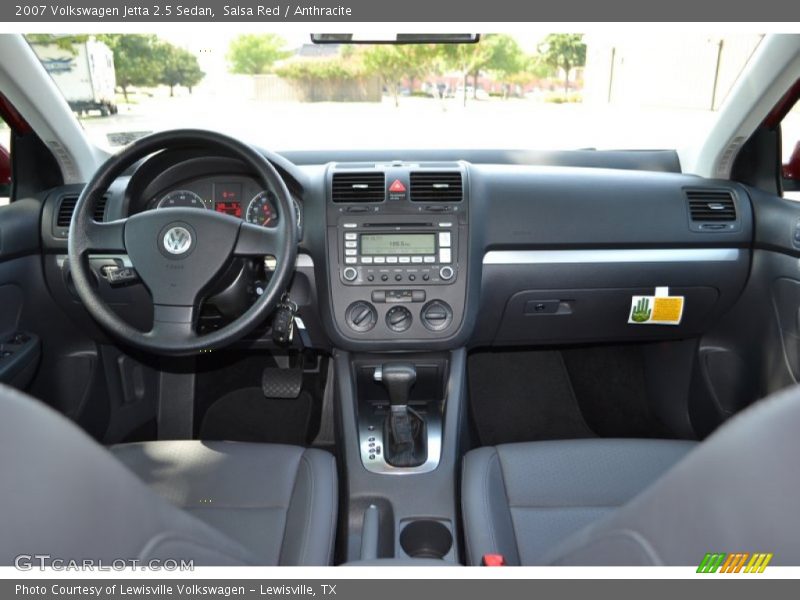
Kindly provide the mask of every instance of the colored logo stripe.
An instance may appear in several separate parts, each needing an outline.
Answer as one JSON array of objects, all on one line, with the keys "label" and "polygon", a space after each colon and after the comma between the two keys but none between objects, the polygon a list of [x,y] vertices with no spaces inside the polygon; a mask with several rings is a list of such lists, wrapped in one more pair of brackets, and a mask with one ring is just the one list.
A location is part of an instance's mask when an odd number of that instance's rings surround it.
[{"label": "colored logo stripe", "polygon": [[727,556],[723,553],[706,553],[697,570],[698,573],[715,573]]},{"label": "colored logo stripe", "polygon": [[733,553],[729,554],[725,553],[707,553],[704,557],[697,569],[696,573],[738,573],[742,572],[747,573],[763,573],[773,557],[773,553]]},{"label": "colored logo stripe", "polygon": [[747,573],[763,573],[773,556],[773,553],[754,553],[744,572]]}]

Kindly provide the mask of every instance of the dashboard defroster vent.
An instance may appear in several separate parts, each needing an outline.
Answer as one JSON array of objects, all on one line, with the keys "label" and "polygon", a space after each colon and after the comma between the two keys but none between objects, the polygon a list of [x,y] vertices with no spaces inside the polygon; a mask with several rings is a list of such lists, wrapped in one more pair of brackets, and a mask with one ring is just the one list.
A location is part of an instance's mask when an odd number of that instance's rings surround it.
[{"label": "dashboard defroster vent", "polygon": [[342,203],[381,202],[385,200],[386,191],[385,182],[385,174],[381,172],[370,173],[366,172],[347,173],[343,172],[333,173],[332,184],[332,202]]},{"label": "dashboard defroster vent", "polygon": [[410,200],[416,202],[460,202],[463,198],[463,188],[462,175],[460,171],[451,171],[435,172],[418,171],[410,173]]}]

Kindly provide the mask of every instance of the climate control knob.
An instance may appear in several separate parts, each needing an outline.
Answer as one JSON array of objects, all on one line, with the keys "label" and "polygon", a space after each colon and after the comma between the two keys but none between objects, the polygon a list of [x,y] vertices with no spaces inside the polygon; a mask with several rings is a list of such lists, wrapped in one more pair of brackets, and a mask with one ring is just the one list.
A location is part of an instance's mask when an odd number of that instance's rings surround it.
[{"label": "climate control knob", "polygon": [[357,301],[350,305],[346,311],[345,317],[347,325],[356,332],[363,333],[369,331],[374,327],[377,321],[377,313],[373,305],[364,301]]},{"label": "climate control knob", "polygon": [[453,277],[455,273],[453,268],[449,266],[442,266],[439,271],[439,274],[442,280],[449,280]]},{"label": "climate control knob", "polygon": [[353,281],[357,278],[358,274],[356,269],[352,267],[346,267],[343,271],[343,276],[346,281]]},{"label": "climate control knob", "polygon": [[386,324],[392,331],[400,333],[409,329],[412,323],[413,318],[409,310],[402,306],[395,306],[388,311],[386,317]]},{"label": "climate control knob", "polygon": [[432,300],[423,306],[420,315],[422,324],[430,331],[440,331],[446,329],[452,321],[453,315],[451,307],[443,301],[439,300]]}]

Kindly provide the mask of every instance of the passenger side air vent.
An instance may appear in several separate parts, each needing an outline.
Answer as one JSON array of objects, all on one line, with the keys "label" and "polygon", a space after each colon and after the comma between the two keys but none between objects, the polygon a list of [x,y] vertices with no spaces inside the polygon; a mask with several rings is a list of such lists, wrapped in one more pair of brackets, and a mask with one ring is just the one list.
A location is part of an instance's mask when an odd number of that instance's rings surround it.
[{"label": "passenger side air vent", "polygon": [[685,190],[690,218],[691,228],[696,231],[730,231],[737,228],[737,213],[733,193],[728,190],[700,189]]},{"label": "passenger side air vent", "polygon": [[410,173],[410,200],[416,202],[460,202],[463,198],[463,188],[462,175],[460,171],[429,172],[423,171],[418,171]]},{"label": "passenger side air vent", "polygon": [[68,228],[70,224],[71,220],[78,198],[77,196],[66,196],[61,199],[58,207],[58,211],[56,221],[56,226],[60,228]]},{"label": "passenger side air vent", "polygon": [[340,203],[381,202],[385,200],[385,174],[381,172],[358,172],[354,173],[338,172],[333,174],[332,185],[332,201]]}]

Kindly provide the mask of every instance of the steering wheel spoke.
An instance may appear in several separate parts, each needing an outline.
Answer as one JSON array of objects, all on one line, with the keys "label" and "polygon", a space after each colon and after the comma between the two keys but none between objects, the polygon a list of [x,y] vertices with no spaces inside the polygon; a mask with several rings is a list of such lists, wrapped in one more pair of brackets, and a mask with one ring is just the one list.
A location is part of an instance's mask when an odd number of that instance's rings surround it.
[{"label": "steering wheel spoke", "polygon": [[197,308],[193,305],[177,305],[154,304],[153,325],[147,335],[159,339],[168,339],[175,343],[179,343],[191,339],[195,336],[194,326],[197,318]]},{"label": "steering wheel spoke", "polygon": [[234,256],[250,257],[256,256],[261,257],[269,255],[278,257],[281,253],[281,249],[285,242],[285,231],[281,228],[271,228],[260,226],[245,222],[241,225],[237,241],[233,251]]},{"label": "steering wheel spoke", "polygon": [[126,248],[124,238],[125,227],[127,219],[122,219],[106,223],[99,223],[92,221],[86,224],[84,231],[85,235],[85,245],[88,250],[97,252],[120,253],[126,253]]}]

